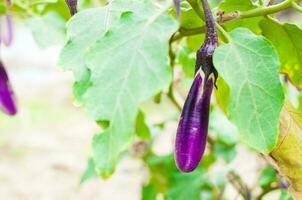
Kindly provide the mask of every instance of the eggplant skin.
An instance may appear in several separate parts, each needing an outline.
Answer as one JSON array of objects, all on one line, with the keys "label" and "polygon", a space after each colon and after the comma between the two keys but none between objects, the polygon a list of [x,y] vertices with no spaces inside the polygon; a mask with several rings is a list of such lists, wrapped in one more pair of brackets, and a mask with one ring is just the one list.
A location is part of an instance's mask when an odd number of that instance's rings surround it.
[{"label": "eggplant skin", "polygon": [[75,15],[77,12],[77,0],[65,0],[65,1],[69,8],[71,16]]},{"label": "eggplant skin", "polygon": [[211,77],[206,81],[204,86],[201,76],[197,73],[186,100],[182,112],[177,130],[175,145],[175,156],[176,164],[179,169],[184,172],[191,172],[198,166],[206,147],[208,128],[209,118],[209,114],[211,95],[213,88],[214,83]]},{"label": "eggplant skin", "polygon": [[10,84],[8,76],[4,67],[3,63],[0,60],[0,110],[9,115],[14,115],[17,113],[17,109],[15,101],[15,96],[13,92],[12,88]]}]

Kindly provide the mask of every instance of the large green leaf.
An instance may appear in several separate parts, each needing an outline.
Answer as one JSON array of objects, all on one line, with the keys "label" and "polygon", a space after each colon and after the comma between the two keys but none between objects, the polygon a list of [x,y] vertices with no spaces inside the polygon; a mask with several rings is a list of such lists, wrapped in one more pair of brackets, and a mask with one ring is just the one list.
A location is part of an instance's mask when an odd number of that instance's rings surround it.
[{"label": "large green leaf", "polygon": [[255,35],[247,29],[240,28],[234,30],[229,34],[232,39],[230,43],[219,47],[214,54],[214,64],[220,74],[230,87],[230,99],[229,112],[231,120],[235,123],[238,128],[244,142],[261,152],[269,152],[275,145],[278,134],[278,122],[281,108],[282,108],[284,97],[278,74],[280,66],[277,53],[271,43],[263,37]]},{"label": "large green leaf", "polygon": [[295,24],[285,23],[283,24],[270,19],[262,20],[260,24],[263,31],[263,35],[269,39],[273,43],[277,50],[279,54],[281,63],[282,64],[281,71],[282,72],[288,75],[289,78],[292,82],[297,88],[302,89],[302,50],[301,46],[302,42],[302,29]]},{"label": "large green leaf", "polygon": [[[89,9],[79,13],[72,19],[68,27],[69,41],[63,50],[61,56],[61,66],[66,69],[72,69],[78,82],[77,91],[89,114],[97,121],[108,121],[109,124],[102,133],[95,135],[92,146],[93,160],[98,174],[103,177],[107,177],[114,171],[115,165],[121,153],[126,150],[133,136],[135,125],[135,120],[138,110],[139,104],[150,98],[164,88],[168,86],[172,78],[171,69],[169,65],[168,54],[168,41],[173,32],[177,30],[177,22],[165,14],[165,10],[158,9],[146,1],[130,0],[115,0],[105,8]],[[87,77],[87,71],[91,75]]]},{"label": "large green leaf", "polygon": [[[223,0],[219,5],[219,10],[223,10],[226,13],[228,13],[236,11],[245,11],[253,9],[257,7],[253,2],[252,0]],[[239,19],[226,23],[225,26],[228,30],[231,30],[238,27],[244,27],[248,28],[253,31],[257,33],[258,32],[260,32],[259,23],[259,21],[264,17],[255,17],[253,18],[243,19]]]},{"label": "large green leaf", "polygon": [[58,14],[54,12],[48,12],[43,16],[39,16],[31,18],[26,22],[27,26],[31,29],[35,40],[39,46],[43,48],[58,44],[61,44],[65,39],[65,20]]},{"label": "large green leaf", "polygon": [[[59,61],[59,65],[64,69],[68,70],[72,70],[75,76],[75,81],[89,80],[89,75],[87,78],[87,74],[89,74],[88,70],[85,65],[84,56],[87,51],[96,41],[98,39],[104,35],[105,31],[105,14],[106,16],[105,8],[96,8],[92,9],[88,9],[81,12],[76,15],[68,22],[67,27],[67,34],[68,40],[61,53]],[[109,20],[113,21],[116,16],[115,14],[111,14]]]}]

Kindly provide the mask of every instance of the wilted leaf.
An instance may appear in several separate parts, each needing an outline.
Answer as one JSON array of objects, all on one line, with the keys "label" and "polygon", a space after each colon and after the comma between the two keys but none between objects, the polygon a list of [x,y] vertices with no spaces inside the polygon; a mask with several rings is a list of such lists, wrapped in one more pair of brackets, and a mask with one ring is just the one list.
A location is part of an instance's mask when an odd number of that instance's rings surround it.
[{"label": "wilted leaf", "polygon": [[298,199],[302,199],[302,150],[301,146],[302,142],[302,117],[301,113],[298,113],[294,107],[287,101],[283,108],[281,113],[280,124],[280,133],[278,141],[276,148],[272,151],[270,155],[274,161],[274,166],[277,166],[278,171],[291,182],[291,194]]}]

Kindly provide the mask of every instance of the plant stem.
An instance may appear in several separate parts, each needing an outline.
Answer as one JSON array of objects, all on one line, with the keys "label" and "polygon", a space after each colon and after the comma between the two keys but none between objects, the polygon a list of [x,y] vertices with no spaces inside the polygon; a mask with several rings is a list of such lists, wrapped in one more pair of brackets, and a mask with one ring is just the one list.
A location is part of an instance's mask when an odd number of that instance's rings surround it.
[{"label": "plant stem", "polygon": [[216,25],[217,29],[222,36],[225,43],[229,43],[231,40],[230,36],[229,35],[220,24],[216,23]]},{"label": "plant stem", "polygon": [[302,13],[302,8],[301,5],[300,7],[298,3],[294,2],[292,2],[292,7],[297,11],[301,13]]},{"label": "plant stem", "polygon": [[176,99],[175,94],[174,96],[173,84],[174,83],[172,83],[169,88],[168,94],[167,95],[169,99],[170,99],[177,109],[177,110],[181,112],[182,111],[182,107],[178,102]]},{"label": "plant stem", "polygon": [[259,7],[251,10],[239,12],[240,13],[239,18],[248,18],[260,16],[272,14],[278,12],[282,10],[284,10],[292,6],[292,4],[293,0],[286,0],[278,4],[266,7]]},{"label": "plant stem", "polygon": [[203,11],[199,5],[197,1],[198,0],[187,0],[187,1],[191,6],[198,16],[204,21],[205,18],[203,14]]},{"label": "plant stem", "polygon": [[281,188],[277,186],[273,187],[270,187],[262,192],[256,199],[257,200],[262,200],[265,195],[275,190],[277,190]]},{"label": "plant stem", "polygon": [[263,6],[264,4],[264,0],[259,0],[259,5]]},{"label": "plant stem", "polygon": [[215,40],[217,44],[217,35],[215,27],[215,22],[216,22],[213,17],[213,15],[210,8],[207,0],[202,0],[202,3],[204,12],[206,27],[206,35],[205,42],[207,43],[211,43]]},{"label": "plant stem", "polygon": [[201,34],[205,32],[205,26],[201,26],[203,27],[199,27],[190,29],[183,28],[179,28],[178,32],[175,34],[174,35],[172,39],[172,42],[176,41],[186,36],[189,36]]},{"label": "plant stem", "polygon": [[25,11],[29,16],[34,17],[37,15],[33,12],[32,11],[27,5],[22,3],[19,1],[14,1],[13,3],[18,7]]}]

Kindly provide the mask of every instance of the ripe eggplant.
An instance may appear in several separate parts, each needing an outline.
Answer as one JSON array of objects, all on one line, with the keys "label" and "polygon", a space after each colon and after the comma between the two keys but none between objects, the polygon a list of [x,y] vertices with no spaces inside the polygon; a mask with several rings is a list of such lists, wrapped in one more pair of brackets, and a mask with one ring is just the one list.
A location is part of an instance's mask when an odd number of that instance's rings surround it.
[{"label": "ripe eggplant", "polygon": [[9,115],[15,115],[17,112],[17,108],[16,106],[14,93],[10,84],[8,76],[4,67],[3,63],[0,60],[0,110]]},{"label": "ripe eggplant", "polygon": [[201,75],[197,73],[186,100],[183,109],[177,131],[176,141],[175,148],[175,157],[177,166],[181,171],[186,172],[190,172],[194,170],[198,165],[204,152],[206,145],[208,128],[209,116],[209,112],[211,95],[213,88],[213,81],[211,77],[205,82],[202,81]]},{"label": "ripe eggplant", "polygon": [[75,15],[77,12],[77,0],[65,0],[65,1],[69,8],[71,16]]},{"label": "ripe eggplant", "polygon": [[[206,145],[208,129],[211,94],[217,78],[218,74],[213,64],[212,57],[215,49],[218,45],[218,39],[216,31],[215,22],[208,4],[207,0],[202,0],[203,7],[206,21],[206,36],[204,42],[196,54],[195,74],[195,78],[192,85],[184,105],[178,127],[176,136],[175,149],[175,158],[177,167],[184,172],[191,172],[197,167],[204,153]],[[202,72],[204,74],[203,81],[201,76]]]}]

